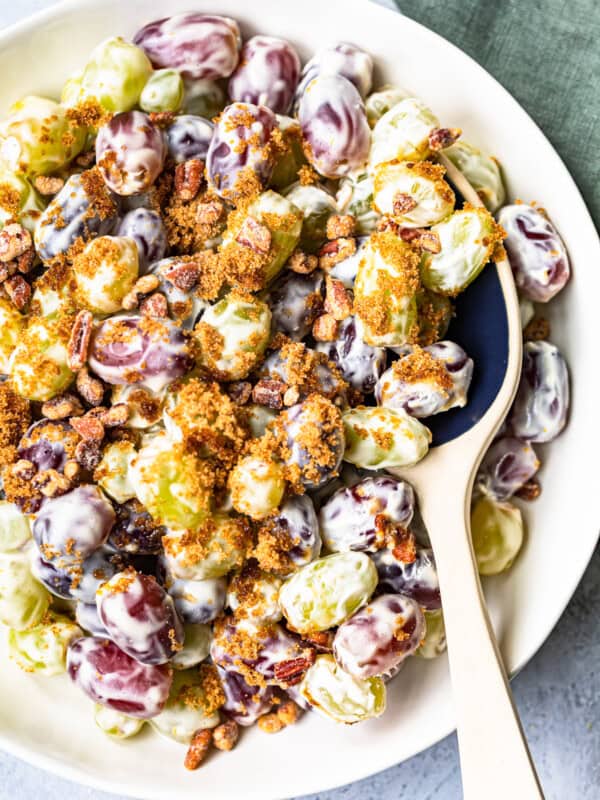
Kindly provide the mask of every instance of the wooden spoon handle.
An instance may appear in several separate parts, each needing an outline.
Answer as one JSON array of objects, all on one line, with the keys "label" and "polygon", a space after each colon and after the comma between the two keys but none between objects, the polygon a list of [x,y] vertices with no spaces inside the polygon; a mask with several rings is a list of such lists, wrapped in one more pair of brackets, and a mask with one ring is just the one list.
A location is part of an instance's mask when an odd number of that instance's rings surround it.
[{"label": "wooden spoon handle", "polygon": [[487,612],[472,547],[468,523],[472,477],[465,483],[464,473],[458,465],[444,471],[443,485],[438,492],[424,492],[420,495],[422,515],[433,544],[441,591],[457,725],[464,798],[470,800],[535,800],[543,795],[514,704],[506,674]]}]

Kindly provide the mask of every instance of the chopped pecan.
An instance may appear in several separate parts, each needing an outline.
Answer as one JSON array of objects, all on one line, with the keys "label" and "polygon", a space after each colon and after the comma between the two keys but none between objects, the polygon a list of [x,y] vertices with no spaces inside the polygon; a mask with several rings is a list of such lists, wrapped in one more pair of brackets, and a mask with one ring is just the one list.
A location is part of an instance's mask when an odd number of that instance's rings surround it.
[{"label": "chopped pecan", "polygon": [[93,406],[97,406],[101,404],[104,396],[105,390],[104,384],[97,378],[93,377],[85,367],[84,367],[77,372],[76,381],[76,386],[77,390],[83,399],[89,404]]},{"label": "chopped pecan", "polygon": [[212,742],[212,731],[209,729],[203,729],[195,732],[193,736],[184,760],[184,764],[185,768],[192,771],[198,768],[207,756]]},{"label": "chopped pecan", "polygon": [[107,409],[104,409],[96,416],[104,426],[109,428],[122,426],[128,421],[130,414],[129,406],[125,403],[118,403]]},{"label": "chopped pecan", "polygon": [[204,178],[204,163],[198,159],[191,159],[182,163],[178,164],[175,170],[175,179],[174,184],[175,194],[181,199],[185,201],[191,201],[196,197],[202,185]]},{"label": "chopped pecan", "polygon": [[4,263],[0,263],[0,283],[4,282],[8,278],[14,275],[17,271],[17,259],[9,262]]},{"label": "chopped pecan", "polygon": [[3,286],[10,299],[18,310],[22,310],[29,302],[31,295],[31,286],[19,274],[4,280]]},{"label": "chopped pecan", "polygon": [[26,459],[20,459],[12,465],[11,470],[14,475],[26,481],[31,480],[37,471],[35,464]]},{"label": "chopped pecan", "polygon": [[216,748],[223,751],[231,751],[239,739],[239,725],[233,720],[229,720],[216,727],[213,731],[213,743]]},{"label": "chopped pecan", "polygon": [[460,128],[438,128],[431,131],[428,138],[430,149],[435,152],[442,150],[449,147],[457,141],[462,132]]},{"label": "chopped pecan", "polygon": [[81,467],[79,463],[75,460],[67,460],[64,466],[63,471],[64,476],[71,482],[74,482],[79,476],[81,472]]},{"label": "chopped pecan", "polygon": [[297,386],[290,386],[285,392],[283,396],[283,402],[284,406],[289,407],[295,405],[298,401],[300,397],[300,393]]},{"label": "chopped pecan", "polygon": [[283,395],[287,388],[286,384],[279,380],[261,379],[254,387],[252,391],[252,398],[255,403],[274,409],[281,409],[283,405]]},{"label": "chopped pecan", "polygon": [[43,416],[50,420],[62,420],[72,416],[79,416],[83,414],[84,410],[78,398],[72,394],[66,393],[55,397],[43,403],[41,410]]},{"label": "chopped pecan", "polygon": [[409,564],[414,562],[416,558],[416,542],[414,534],[406,528],[396,525],[386,516],[378,513],[375,517],[375,526],[378,536],[377,543],[380,548],[387,547],[392,550],[394,557],[403,562]]},{"label": "chopped pecan", "polygon": [[441,243],[438,234],[434,231],[422,228],[399,228],[397,231],[398,235],[405,241],[421,249],[435,254],[441,252]]},{"label": "chopped pecan", "polygon": [[353,238],[338,238],[326,243],[319,251],[319,265],[322,269],[329,270],[334,266],[352,255],[356,252],[356,240]]},{"label": "chopped pecan", "polygon": [[142,315],[149,317],[157,317],[164,318],[168,316],[168,305],[166,296],[160,292],[155,292],[149,296],[145,297],[140,304],[139,308]]},{"label": "chopped pecan", "polygon": [[541,486],[539,482],[536,478],[532,478],[520,487],[515,493],[516,496],[526,501],[532,501],[538,498],[541,493]]},{"label": "chopped pecan", "polygon": [[87,360],[91,336],[93,328],[93,317],[90,311],[84,310],[80,310],[75,319],[69,340],[67,350],[67,362],[70,369],[76,371],[83,368]]},{"label": "chopped pecan", "polygon": [[44,496],[49,498],[59,496],[64,494],[72,488],[71,481],[64,475],[54,469],[49,469],[38,472],[34,477],[32,482],[35,488],[39,489]]},{"label": "chopped pecan", "polygon": [[303,634],[303,639],[315,647],[316,651],[320,653],[331,653],[333,648],[333,643],[334,633],[331,631],[314,631],[307,634]]},{"label": "chopped pecan", "polygon": [[332,316],[337,321],[342,321],[351,315],[353,306],[351,296],[345,288],[342,281],[332,278],[328,275],[326,278],[326,292],[324,306],[324,310]]},{"label": "chopped pecan", "polygon": [[63,187],[65,182],[62,178],[42,175],[39,175],[35,178],[34,185],[39,193],[45,196],[56,195]]},{"label": "chopped pecan", "polygon": [[153,274],[147,274],[139,278],[135,283],[133,289],[140,294],[149,294],[158,288],[160,284],[159,278]]},{"label": "chopped pecan", "polygon": [[88,471],[94,470],[101,461],[102,455],[99,441],[90,439],[85,439],[78,443],[75,452],[75,458],[78,464],[84,469]]},{"label": "chopped pecan", "polygon": [[272,237],[269,228],[260,223],[251,216],[247,216],[244,220],[236,238],[238,243],[251,249],[255,252],[261,255],[265,255],[270,251]]},{"label": "chopped pecan", "polygon": [[307,655],[282,661],[275,664],[274,669],[274,675],[276,681],[292,685],[300,681],[304,673],[314,662],[316,657],[315,651],[310,649],[303,650]]},{"label": "chopped pecan", "polygon": [[182,261],[174,263],[167,268],[164,273],[164,277],[178,289],[183,292],[188,292],[192,290],[199,280],[201,270],[199,264],[193,262]]},{"label": "chopped pecan", "polygon": [[326,235],[328,239],[333,240],[342,237],[350,237],[354,234],[356,221],[354,215],[343,215],[335,214],[330,216],[326,224]]},{"label": "chopped pecan", "polygon": [[393,196],[392,205],[394,215],[402,215],[412,210],[417,206],[417,202],[411,195],[397,191]]},{"label": "chopped pecan", "polygon": [[31,270],[33,266],[35,258],[35,250],[33,246],[32,246],[16,259],[16,266],[18,271],[23,274],[28,274]]},{"label": "chopped pecan", "polygon": [[317,256],[308,254],[298,249],[296,249],[292,254],[289,260],[289,269],[294,272],[300,274],[309,274],[317,268],[318,264],[318,260]]},{"label": "chopped pecan", "polygon": [[20,256],[32,247],[32,240],[31,235],[28,230],[18,223],[10,223],[4,227],[0,233],[0,262],[8,262],[12,261]]},{"label": "chopped pecan", "polygon": [[226,207],[219,200],[212,200],[207,202],[199,203],[196,210],[196,222],[202,226],[210,227],[216,224],[221,218]]},{"label": "chopped pecan", "polygon": [[252,394],[252,384],[246,381],[237,381],[227,384],[226,390],[230,398],[238,405],[242,406],[248,403]]},{"label": "chopped pecan", "polygon": [[264,715],[259,718],[257,722],[258,728],[264,732],[271,734],[279,732],[285,727],[285,723],[278,717],[277,713],[273,712]]},{"label": "chopped pecan", "polygon": [[535,318],[528,323],[524,330],[524,339],[527,341],[533,341],[548,340],[551,332],[549,321],[542,317]]},{"label": "chopped pecan", "polygon": [[89,412],[84,417],[72,417],[69,422],[76,432],[85,440],[93,440],[99,442],[104,438],[104,425],[100,419],[93,412]]},{"label": "chopped pecan", "polygon": [[334,317],[330,314],[323,314],[313,322],[312,334],[315,340],[320,341],[333,341],[336,339],[338,331],[338,323]]},{"label": "chopped pecan", "polygon": [[276,711],[278,719],[282,722],[285,727],[296,723],[301,714],[301,709],[294,701],[290,699],[279,706]]}]

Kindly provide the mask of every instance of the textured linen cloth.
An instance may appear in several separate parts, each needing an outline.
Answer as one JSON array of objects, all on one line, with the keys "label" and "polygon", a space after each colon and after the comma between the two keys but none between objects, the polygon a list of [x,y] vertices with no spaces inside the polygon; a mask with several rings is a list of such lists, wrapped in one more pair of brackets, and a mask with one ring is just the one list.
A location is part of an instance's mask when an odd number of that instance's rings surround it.
[{"label": "textured linen cloth", "polygon": [[396,5],[403,13],[449,40],[472,57],[498,80],[521,104],[543,130],[565,162],[583,194],[597,227],[600,227],[600,2],[596,0],[396,0]]}]

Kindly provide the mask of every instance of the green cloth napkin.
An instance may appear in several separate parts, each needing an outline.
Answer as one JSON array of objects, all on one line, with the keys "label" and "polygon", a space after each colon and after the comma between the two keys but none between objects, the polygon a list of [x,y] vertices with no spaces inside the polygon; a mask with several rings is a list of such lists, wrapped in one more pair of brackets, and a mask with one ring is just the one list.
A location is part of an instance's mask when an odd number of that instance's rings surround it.
[{"label": "green cloth napkin", "polygon": [[449,40],[471,56],[498,80],[521,104],[543,130],[565,162],[583,194],[596,225],[600,228],[600,2],[596,0],[394,0],[403,13]]}]

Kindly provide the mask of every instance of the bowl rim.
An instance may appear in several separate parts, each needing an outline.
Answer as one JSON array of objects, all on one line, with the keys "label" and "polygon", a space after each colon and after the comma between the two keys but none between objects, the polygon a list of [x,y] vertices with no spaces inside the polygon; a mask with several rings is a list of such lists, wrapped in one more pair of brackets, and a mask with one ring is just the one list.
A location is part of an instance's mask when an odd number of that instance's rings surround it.
[{"label": "bowl rim", "polygon": [[[393,26],[400,17],[404,26],[426,33],[443,48],[450,48],[467,63],[470,70],[494,85],[496,89],[512,107],[513,112],[525,120],[529,128],[537,132],[537,143],[560,171],[562,180],[568,184],[570,192],[569,200],[578,204],[573,214],[593,231],[594,246],[600,263],[600,236],[579,188],[561,157],[533,118],[496,78],[463,50],[439,34],[395,9],[372,0],[328,0],[342,6],[346,13],[357,14],[363,13],[378,14]],[[120,793],[128,797],[146,799],[151,797],[163,800],[158,794],[139,794],[128,784],[124,785],[117,780],[88,775],[83,767],[68,763],[30,748],[13,740],[0,729],[0,747],[6,752],[32,765],[69,780],[106,792]],[[101,0],[60,0],[54,4],[38,11],[0,30],[0,49],[17,36],[40,29],[44,24],[75,10],[79,11],[97,8]],[[596,548],[600,535],[598,528],[595,537],[590,536],[589,545],[583,552],[578,547],[578,560],[581,566],[577,580],[564,592],[563,601],[544,627],[545,632],[537,637],[526,656],[519,660],[510,672],[511,680],[528,664],[551,634],[578,587]],[[394,760],[351,777],[351,782],[357,781],[401,763],[431,747],[452,733],[456,727],[451,724],[433,735],[425,746],[416,748],[399,761]],[[337,780],[316,784],[307,791],[314,792],[325,791],[348,784]],[[293,797],[286,794],[277,797]]]}]

